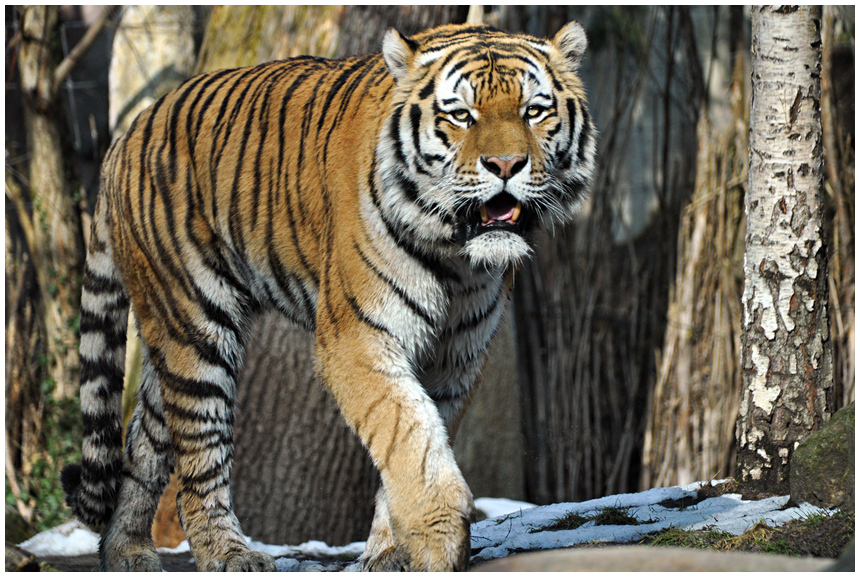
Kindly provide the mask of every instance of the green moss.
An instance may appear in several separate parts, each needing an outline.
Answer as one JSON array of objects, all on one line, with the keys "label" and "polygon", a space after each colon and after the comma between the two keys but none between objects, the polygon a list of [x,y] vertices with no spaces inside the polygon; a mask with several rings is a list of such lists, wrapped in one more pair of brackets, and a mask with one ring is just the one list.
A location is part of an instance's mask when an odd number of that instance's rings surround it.
[{"label": "green moss", "polygon": [[536,533],[546,531],[551,531],[572,530],[581,526],[590,520],[590,518],[571,512],[557,519],[552,524],[545,527],[530,530],[529,533]]},{"label": "green moss", "polygon": [[714,547],[720,543],[732,537],[731,534],[720,531],[691,531],[682,529],[675,527],[670,527],[648,537],[645,542],[650,545],[705,549]]},{"label": "green moss", "polygon": [[594,517],[593,518],[595,525],[638,525],[642,523],[634,517],[630,516],[628,512],[630,508],[607,507]]}]

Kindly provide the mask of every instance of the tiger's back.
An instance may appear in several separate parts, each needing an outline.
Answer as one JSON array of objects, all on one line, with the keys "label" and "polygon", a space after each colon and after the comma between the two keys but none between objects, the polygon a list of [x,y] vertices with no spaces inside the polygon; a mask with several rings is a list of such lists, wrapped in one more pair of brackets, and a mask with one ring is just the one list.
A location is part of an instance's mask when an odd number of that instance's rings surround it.
[{"label": "tiger's back", "polygon": [[[114,247],[127,255],[139,249],[142,257],[185,278],[182,285],[162,287],[173,293],[184,287],[190,301],[201,297],[189,284],[192,273],[205,267],[232,278],[231,286],[241,294],[242,304],[271,301],[290,318],[311,329],[315,326],[314,307],[320,274],[320,244],[338,206],[357,203],[354,177],[368,161],[393,85],[380,56],[339,61],[304,58],[266,64],[247,69],[225,70],[192,78],[140,116],[126,135],[110,150],[105,167],[105,210],[114,227]],[[126,276],[147,266],[128,263]],[[216,303],[219,296],[211,293],[208,299]]]},{"label": "tiger's back", "polygon": [[[383,41],[383,54],[337,61],[301,58],[193,77],[142,114],[107,154],[84,278],[81,323],[83,464],[63,472],[70,506],[85,523],[104,528],[99,552],[103,569],[157,569],[161,567],[147,532],[171,468],[177,469],[179,515],[200,570],[273,569],[269,556],[249,551],[231,505],[232,430],[236,383],[251,314],[269,306],[316,333],[317,370],[383,477],[375,517],[363,559],[365,569],[452,569],[468,564],[471,497],[449,447],[476,385],[486,351],[504,309],[514,266],[531,253],[533,232],[569,221],[583,197],[594,167],[594,131],[575,70],[586,46],[581,26],[572,22],[551,41],[505,34],[487,27],[445,26],[408,39],[391,30]],[[119,445],[125,322],[130,302],[145,349],[139,401],[128,427],[125,452]]]}]

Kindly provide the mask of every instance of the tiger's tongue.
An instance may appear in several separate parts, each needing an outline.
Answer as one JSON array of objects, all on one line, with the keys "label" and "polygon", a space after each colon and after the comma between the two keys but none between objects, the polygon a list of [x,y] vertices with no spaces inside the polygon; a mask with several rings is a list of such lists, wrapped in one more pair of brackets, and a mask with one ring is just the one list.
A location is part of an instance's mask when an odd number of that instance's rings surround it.
[{"label": "tiger's tongue", "polygon": [[496,221],[511,221],[514,219],[514,215],[516,204],[508,198],[500,198],[496,197],[486,203],[486,211],[489,222]]},{"label": "tiger's tongue", "polygon": [[487,203],[487,213],[491,221],[508,221],[512,220],[514,212],[514,206],[506,206],[496,205],[492,203]]}]

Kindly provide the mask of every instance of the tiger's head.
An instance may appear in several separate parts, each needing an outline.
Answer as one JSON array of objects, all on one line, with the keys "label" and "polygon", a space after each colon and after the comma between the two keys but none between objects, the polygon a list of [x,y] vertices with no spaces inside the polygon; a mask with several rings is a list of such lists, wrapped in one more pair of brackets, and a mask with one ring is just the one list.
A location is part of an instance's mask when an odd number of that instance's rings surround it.
[{"label": "tiger's head", "polygon": [[584,88],[576,73],[587,44],[583,28],[574,21],[562,28],[550,42],[525,35],[510,35],[486,26],[452,25],[435,28],[408,39],[392,29],[384,37],[382,54],[395,82],[392,112],[386,122],[377,148],[383,192],[382,207],[400,230],[422,246],[465,255],[473,265],[502,266],[512,264],[531,254],[530,241],[534,230],[569,222],[586,194],[595,166],[595,131],[587,109]]}]

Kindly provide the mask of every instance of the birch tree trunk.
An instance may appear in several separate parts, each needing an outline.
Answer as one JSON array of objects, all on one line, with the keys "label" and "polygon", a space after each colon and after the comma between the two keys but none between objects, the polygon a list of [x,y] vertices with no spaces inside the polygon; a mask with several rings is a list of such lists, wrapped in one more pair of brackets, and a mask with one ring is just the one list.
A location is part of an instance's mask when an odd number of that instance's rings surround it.
[{"label": "birch tree trunk", "polygon": [[752,99],[751,104],[749,189],[744,203],[748,220],[744,268],[742,366],[744,386],[737,429],[739,478],[756,481],[762,492],[788,494],[790,457],[797,443],[826,422],[833,407],[832,350],[827,316],[826,251],[823,245],[822,204],[822,138],[820,112],[820,76],[821,68],[820,7],[753,7],[752,12]]}]

